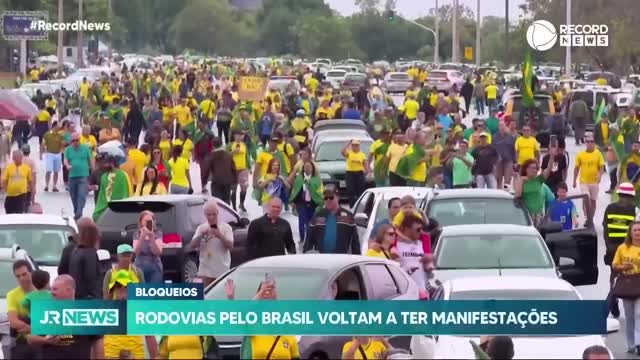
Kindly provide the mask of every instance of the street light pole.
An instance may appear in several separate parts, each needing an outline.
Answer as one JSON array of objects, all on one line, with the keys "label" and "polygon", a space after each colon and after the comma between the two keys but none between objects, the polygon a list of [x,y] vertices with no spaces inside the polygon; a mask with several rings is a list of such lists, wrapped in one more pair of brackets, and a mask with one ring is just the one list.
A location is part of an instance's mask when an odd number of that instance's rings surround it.
[{"label": "street light pole", "polygon": [[480,67],[480,48],[481,44],[480,40],[481,34],[481,23],[480,4],[480,0],[477,0],[477,6],[476,35],[476,43],[475,60],[476,67]]},{"label": "street light pole", "polygon": [[[113,17],[112,0],[108,0],[108,17],[110,25],[112,22],[113,24],[112,17]],[[109,34],[108,57],[110,60],[112,56],[112,40],[111,31]]]},{"label": "street light pole", "polygon": [[[569,76],[571,75],[571,65],[572,61],[571,56],[571,48],[570,44],[566,46],[565,67],[565,74]],[[570,0],[566,0],[566,25],[569,26],[571,25],[571,11],[572,1]]]},{"label": "street light pole", "polygon": [[458,54],[457,41],[458,33],[457,28],[458,6],[458,1],[454,0],[453,3],[452,26],[452,60],[453,64],[458,62]]},{"label": "street light pole", "polygon": [[[395,16],[413,24],[429,32],[434,35],[435,44],[435,48],[437,49],[438,43],[438,37],[437,32],[430,28],[413,20],[400,16],[402,15],[396,14]],[[434,53],[434,60],[437,64],[438,55],[436,50]]]},{"label": "street light pole", "polygon": [[[61,75],[64,69],[63,48],[63,31],[59,28],[57,36],[58,36],[57,41],[57,62],[58,60],[57,68],[58,74]],[[58,23],[64,23],[63,16],[63,6],[64,0],[58,0]]]},{"label": "street light pole", "polygon": [[505,64],[508,64],[510,60],[509,54],[510,50],[509,41],[509,0],[505,0]]},{"label": "street light pole", "polygon": [[435,30],[434,34],[435,36],[434,57],[434,64],[438,64],[439,62],[439,11],[438,0],[435,0]]},{"label": "street light pole", "polygon": [[[77,36],[77,43],[76,45],[77,49],[76,68],[80,68],[84,67],[83,62],[83,33],[82,31],[78,31]],[[83,0],[78,0],[78,20],[82,22],[83,16]]]}]

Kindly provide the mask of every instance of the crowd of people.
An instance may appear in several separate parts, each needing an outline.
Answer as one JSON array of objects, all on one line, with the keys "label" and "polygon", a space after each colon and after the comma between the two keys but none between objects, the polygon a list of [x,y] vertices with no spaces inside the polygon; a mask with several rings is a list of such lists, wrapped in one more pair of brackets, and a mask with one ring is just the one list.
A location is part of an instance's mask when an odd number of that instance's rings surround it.
[{"label": "crowd of people", "polygon": [[[480,75],[444,93],[423,84],[424,69],[409,72],[415,81],[398,106],[375,82],[367,83],[355,91],[328,87],[321,72],[298,67],[285,91],[269,87],[263,101],[243,100],[237,85],[243,75],[257,75],[251,67],[207,63],[182,67],[156,65],[152,72],[124,68],[91,82],[84,78],[77,94],[36,95],[34,101],[42,111],[30,122],[0,134],[1,188],[6,192],[5,211],[12,214],[34,210],[38,193],[68,191],[80,232],[64,251],[58,274],[49,292],[37,271],[18,261],[13,270],[19,284],[8,305],[11,327],[15,332],[14,354],[36,354],[44,358],[60,357],[59,348],[70,358],[135,358],[163,356],[189,348],[192,358],[201,358],[211,344],[211,338],[192,336],[146,337],[108,336],[102,338],[30,336],[27,307],[22,302],[42,292],[55,299],[126,299],[127,283],[163,282],[162,235],[150,211],[140,213],[133,244],[117,247],[117,263],[103,275],[96,253],[101,238],[96,224],[110,201],[137,195],[192,194],[196,191],[216,197],[204,206],[205,223],[198,227],[188,247],[199,251],[198,277],[206,286],[229,270],[234,239],[231,227],[218,219],[220,201],[243,213],[250,197],[264,207],[264,215],[250,222],[247,240],[250,259],[301,252],[361,254],[361,242],[369,243],[366,255],[396,260],[420,287],[423,299],[438,299],[443,285],[435,279],[431,240],[438,228],[437,219],[427,218],[410,195],[389,200],[388,218],[376,223],[369,239],[360,239],[352,212],[340,203],[340,195],[346,195],[352,207],[371,181],[377,186],[424,186],[438,188],[479,188],[512,190],[539,226],[546,213],[568,231],[578,226],[577,208],[567,197],[571,158],[566,151],[564,138],[553,137],[545,156],[536,137],[539,129],[506,116],[500,101],[505,85]],[[603,119],[601,130],[575,137],[586,146],[574,159],[572,187],[589,196],[585,221],[591,224],[601,181],[607,167],[613,182],[611,188],[621,199],[608,207],[604,222],[609,261],[614,271],[628,275],[638,273],[640,226],[631,225],[636,216],[634,176],[626,173],[628,163],[640,164],[640,141],[628,139],[631,130],[618,131]],[[357,139],[345,143],[341,153],[346,162],[348,194],[340,194],[340,188],[322,182],[311,146],[314,124],[335,119],[363,121],[374,141],[368,155],[363,152]],[[254,336],[244,340],[242,353],[251,358],[297,358],[295,338]],[[381,359],[391,346],[380,338],[356,337],[344,346],[343,358]],[[28,143],[29,136],[37,137],[46,171],[44,188],[37,189],[35,168]],[[499,336],[479,344],[483,354],[495,359],[495,348],[506,359],[509,341]],[[630,349],[639,346],[640,320],[630,316],[626,331]],[[620,134],[628,148],[629,158],[614,159],[611,140],[612,134]],[[291,225],[280,216],[287,210],[296,213],[301,246],[296,246]],[[275,283],[262,283],[255,299],[275,299]],[[114,141],[122,144],[124,157],[100,150]],[[88,192],[93,191],[96,204],[90,219],[84,212]],[[199,168],[201,189],[195,189],[190,167],[194,162]],[[468,128],[463,122],[473,103],[478,116]],[[8,161],[3,139],[20,145]],[[624,300],[625,313],[635,314],[636,300]],[[554,101],[561,106],[564,89],[553,89]],[[622,115],[626,125],[631,118],[638,128],[635,111]],[[615,317],[618,304],[613,290],[609,301]],[[604,354],[598,349],[587,349],[585,359]],[[266,75],[281,75],[282,70],[274,65]],[[228,284],[228,297],[233,299],[233,284]],[[623,223],[612,223],[616,215],[622,216]]]}]

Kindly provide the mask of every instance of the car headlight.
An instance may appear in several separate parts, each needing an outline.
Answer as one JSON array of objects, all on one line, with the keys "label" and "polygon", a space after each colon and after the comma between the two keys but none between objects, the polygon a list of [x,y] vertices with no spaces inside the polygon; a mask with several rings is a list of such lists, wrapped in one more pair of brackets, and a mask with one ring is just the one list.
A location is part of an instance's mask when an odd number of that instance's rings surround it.
[{"label": "car headlight", "polygon": [[331,178],[332,178],[330,174],[326,173],[321,173],[320,176],[321,180],[331,180]]}]

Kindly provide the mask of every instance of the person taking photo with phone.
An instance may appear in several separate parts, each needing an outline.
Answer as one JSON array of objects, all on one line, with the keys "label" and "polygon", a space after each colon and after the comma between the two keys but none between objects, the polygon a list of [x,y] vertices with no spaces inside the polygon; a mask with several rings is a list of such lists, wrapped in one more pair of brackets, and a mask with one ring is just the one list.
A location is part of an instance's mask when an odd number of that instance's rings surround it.
[{"label": "person taking photo with phone", "polygon": [[197,228],[193,237],[189,245],[190,249],[198,249],[199,255],[199,260],[198,277],[202,279],[205,288],[230,268],[231,256],[230,252],[233,247],[234,240],[231,226],[219,220],[219,209],[217,200],[211,198],[204,206],[204,213],[207,221],[202,224]]},{"label": "person taking photo with phone", "polygon": [[157,229],[154,214],[150,211],[146,210],[141,212],[138,218],[138,230],[134,233],[133,240],[133,248],[136,255],[134,265],[138,268],[142,270],[144,278],[148,283],[159,283],[163,282],[163,268],[160,256],[161,256],[163,247],[162,236],[162,232]]}]

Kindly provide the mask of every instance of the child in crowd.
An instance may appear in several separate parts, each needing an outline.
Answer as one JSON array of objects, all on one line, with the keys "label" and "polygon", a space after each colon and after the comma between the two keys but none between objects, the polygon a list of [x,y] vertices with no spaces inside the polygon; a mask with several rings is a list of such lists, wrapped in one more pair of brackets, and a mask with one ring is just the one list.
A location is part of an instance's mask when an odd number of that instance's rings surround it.
[{"label": "child in crowd", "polygon": [[51,300],[52,296],[50,290],[50,277],[49,273],[43,270],[37,269],[32,274],[32,282],[36,290],[30,292],[26,294],[21,304],[28,311],[30,316],[32,302],[35,300]]},{"label": "child in crowd", "polygon": [[561,182],[556,187],[557,198],[550,203],[549,210],[550,220],[554,222],[558,222],[562,224],[563,231],[569,231],[576,227],[578,223],[578,217],[575,204],[571,200],[567,198],[568,188],[567,183]]}]

